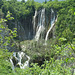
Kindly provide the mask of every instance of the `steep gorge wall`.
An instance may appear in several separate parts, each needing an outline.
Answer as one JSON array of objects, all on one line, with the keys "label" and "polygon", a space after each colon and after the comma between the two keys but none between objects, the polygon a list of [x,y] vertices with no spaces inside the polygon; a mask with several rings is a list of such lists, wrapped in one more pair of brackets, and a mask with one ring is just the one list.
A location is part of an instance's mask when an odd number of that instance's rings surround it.
[{"label": "steep gorge wall", "polygon": [[[54,14],[53,15],[51,14],[51,10],[52,9],[48,10],[44,8],[43,8],[39,10],[36,10],[33,17],[31,16],[33,15],[29,16],[28,16],[23,19],[12,21],[8,22],[9,28],[13,28],[12,29],[16,27],[17,29],[17,36],[18,34],[17,39],[18,39],[22,41],[25,40],[29,40],[37,38],[40,39],[38,38],[45,39],[46,34],[48,30],[51,25],[51,17],[52,19],[51,15],[52,17]],[[57,12],[54,11],[55,15],[55,17],[56,19]],[[51,37],[53,37],[51,33],[50,36]]]},{"label": "steep gorge wall", "polygon": [[21,41],[31,39],[33,38],[33,31],[32,18],[33,17],[29,16],[24,19],[18,20],[19,19],[12,21],[8,21],[8,23],[7,23],[9,28],[13,30],[13,28],[17,28],[17,35],[19,35],[15,38]]}]

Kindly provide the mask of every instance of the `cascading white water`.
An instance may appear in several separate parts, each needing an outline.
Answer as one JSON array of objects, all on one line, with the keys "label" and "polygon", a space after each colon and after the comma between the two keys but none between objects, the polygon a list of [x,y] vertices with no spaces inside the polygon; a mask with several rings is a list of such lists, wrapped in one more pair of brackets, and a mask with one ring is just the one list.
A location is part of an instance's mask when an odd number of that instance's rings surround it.
[{"label": "cascading white water", "polygon": [[38,41],[40,36],[41,32],[43,32],[45,28],[44,28],[43,24],[42,26],[39,26],[39,28],[36,34],[35,39],[37,41]]},{"label": "cascading white water", "polygon": [[51,26],[47,32],[45,39],[45,43],[48,39],[48,36],[50,31],[52,30],[54,26],[56,21],[57,21],[57,17],[55,20],[55,11],[54,13],[53,9],[51,9]]},{"label": "cascading white water", "polygon": [[38,13],[38,20],[37,31],[35,36],[35,40],[38,41],[40,37],[41,31],[42,33],[45,29],[44,25],[45,27],[45,8],[41,10],[42,11]]},{"label": "cascading white water", "polygon": [[36,30],[36,21],[37,11],[36,9],[35,14],[33,18],[33,24],[34,34],[35,36]]},{"label": "cascading white water", "polygon": [[11,58],[10,61],[12,65],[12,69],[13,71],[15,67],[13,62]]},{"label": "cascading white water", "polygon": [[55,21],[55,13],[53,9],[51,7],[51,27],[52,25]]},{"label": "cascading white water", "polygon": [[26,69],[24,68],[29,67],[29,65],[30,57],[23,52],[14,52],[12,58],[11,56],[10,61],[12,65],[12,69],[13,71],[15,67],[18,66],[22,69]]}]

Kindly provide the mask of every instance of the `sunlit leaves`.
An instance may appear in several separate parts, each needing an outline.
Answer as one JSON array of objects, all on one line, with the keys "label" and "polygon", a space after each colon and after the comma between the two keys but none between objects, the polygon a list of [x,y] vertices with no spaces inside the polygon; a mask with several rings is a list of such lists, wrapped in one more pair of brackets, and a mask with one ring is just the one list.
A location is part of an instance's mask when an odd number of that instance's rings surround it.
[{"label": "sunlit leaves", "polygon": [[4,19],[1,18],[0,24],[7,21],[8,20]]},{"label": "sunlit leaves", "polygon": [[8,10],[6,17],[8,20],[11,20],[15,18],[10,16],[12,15]]},{"label": "sunlit leaves", "polygon": [[64,38],[59,38],[60,41],[66,41],[68,39]]}]

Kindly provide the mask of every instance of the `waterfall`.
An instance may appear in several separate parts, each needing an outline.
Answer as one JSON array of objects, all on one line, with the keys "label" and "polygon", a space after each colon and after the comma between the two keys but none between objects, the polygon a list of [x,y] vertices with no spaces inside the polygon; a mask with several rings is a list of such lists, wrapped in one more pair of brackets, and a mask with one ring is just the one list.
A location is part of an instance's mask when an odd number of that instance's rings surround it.
[{"label": "waterfall", "polygon": [[[40,10],[36,16],[35,14],[35,18],[37,15],[38,17],[37,29],[35,37],[35,40],[38,41],[40,37],[41,31],[42,33],[45,29],[44,25],[45,27],[45,8],[41,10],[41,12]],[[34,21],[34,23],[35,23],[35,22]]]},{"label": "waterfall", "polygon": [[41,32],[43,32],[45,28],[44,28],[43,24],[42,26],[39,26],[39,28],[36,34],[35,39],[37,41],[38,41],[40,36]]},{"label": "waterfall", "polygon": [[36,21],[37,11],[36,9],[35,14],[33,18],[33,24],[34,34],[35,36],[36,30]]},{"label": "waterfall", "polygon": [[51,9],[51,26],[47,32],[45,39],[46,42],[48,39],[49,32],[52,30],[55,24],[56,21],[57,23],[57,17],[55,20],[55,11],[54,13],[53,9]]},{"label": "waterfall", "polygon": [[10,61],[12,65],[12,70],[14,70],[15,66],[14,68],[14,64],[11,58]]},{"label": "waterfall", "polygon": [[12,65],[12,70],[14,70],[14,68],[18,66],[22,69],[26,69],[24,68],[29,67],[29,65],[30,57],[23,52],[13,52],[13,55],[10,59],[10,61]]},{"label": "waterfall", "polygon": [[51,7],[51,27],[52,25],[55,21],[55,13],[53,9]]}]

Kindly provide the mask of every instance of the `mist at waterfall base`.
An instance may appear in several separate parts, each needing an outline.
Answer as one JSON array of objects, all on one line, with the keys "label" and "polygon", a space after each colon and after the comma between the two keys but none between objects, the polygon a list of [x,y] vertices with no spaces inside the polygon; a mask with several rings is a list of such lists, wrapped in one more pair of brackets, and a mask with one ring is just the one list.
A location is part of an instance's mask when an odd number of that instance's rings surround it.
[{"label": "mist at waterfall base", "polygon": [[[45,20],[46,20],[46,9],[44,8],[38,11],[36,10],[34,16],[33,16],[33,34],[34,34],[33,40],[37,41],[38,42],[41,37],[42,39],[46,40],[44,41],[46,46],[46,42],[48,40],[49,33],[50,33],[54,26],[57,19],[57,18],[53,9],[51,9],[50,17],[52,18],[49,20],[50,24],[51,25],[49,29],[47,32],[44,31],[46,30],[46,26],[45,23],[46,21]],[[26,54],[24,52],[21,51],[18,51],[18,52],[13,52],[13,56],[11,56],[10,61],[12,65],[12,70],[14,70],[15,67],[18,67],[22,69],[26,69],[26,67],[29,67],[30,57]],[[21,26],[19,27],[18,25],[18,28],[20,28],[21,27],[23,31],[25,32],[23,27],[22,27]],[[46,35],[44,35],[46,33]],[[24,49],[25,49],[25,46]],[[38,20],[36,21],[36,20]],[[44,36],[46,36],[44,37]],[[44,35],[44,36],[43,36]],[[55,36],[54,36],[55,37]],[[45,39],[44,38],[45,38]]]}]

